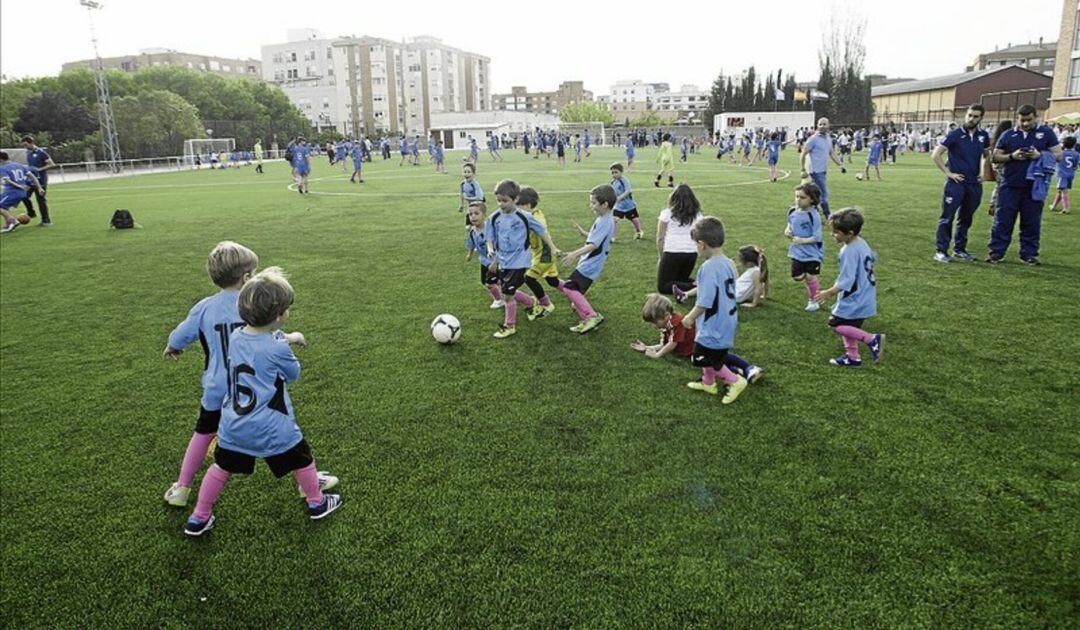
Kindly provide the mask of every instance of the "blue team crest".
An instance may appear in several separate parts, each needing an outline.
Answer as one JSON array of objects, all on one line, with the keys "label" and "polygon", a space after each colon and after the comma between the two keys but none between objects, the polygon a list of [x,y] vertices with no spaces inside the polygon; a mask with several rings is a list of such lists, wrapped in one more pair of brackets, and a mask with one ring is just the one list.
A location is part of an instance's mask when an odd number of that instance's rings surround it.
[{"label": "blue team crest", "polygon": [[1043,139],[1045,134],[1042,132],[1037,132],[1036,131],[1035,138],[1040,140]]}]

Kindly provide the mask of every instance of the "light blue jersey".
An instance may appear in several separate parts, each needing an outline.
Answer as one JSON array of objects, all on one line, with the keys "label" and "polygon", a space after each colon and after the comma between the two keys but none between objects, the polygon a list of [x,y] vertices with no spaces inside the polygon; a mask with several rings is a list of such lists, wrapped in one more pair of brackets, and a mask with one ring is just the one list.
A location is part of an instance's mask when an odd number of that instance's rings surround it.
[{"label": "light blue jersey", "polygon": [[470,226],[466,233],[465,244],[467,251],[474,251],[478,254],[480,263],[486,267],[490,265],[493,260],[488,254],[487,249],[487,241],[485,236],[485,232],[482,228],[478,230]]},{"label": "light blue jersey", "polygon": [[354,170],[360,170],[362,167],[363,154],[363,150],[362,146],[358,143],[352,148],[351,153],[352,160],[353,162]]},{"label": "light blue jersey", "polygon": [[615,228],[614,219],[610,212],[596,218],[588,233],[585,243],[596,245],[595,249],[580,260],[576,268],[581,274],[594,281],[598,279],[608,256]]},{"label": "light blue jersey", "polygon": [[300,365],[281,332],[252,334],[242,328],[235,331],[230,338],[228,354],[230,370],[229,389],[222,412],[219,434],[219,445],[227,449],[263,458],[283,453],[304,439],[295,419],[292,402],[285,385],[297,380],[301,372]]},{"label": "light blue jersey", "polygon": [[789,210],[787,222],[793,236],[801,238],[814,238],[816,242],[808,244],[789,244],[788,255],[791,259],[804,262],[818,261],[822,263],[824,258],[823,229],[821,219],[816,206],[804,210],[794,207]]},{"label": "light blue jersey", "polygon": [[879,140],[874,140],[870,147],[867,162],[868,165],[876,165],[880,164],[883,147],[883,143]]},{"label": "light blue jersey", "polygon": [[201,406],[210,411],[220,410],[228,388],[228,368],[227,361],[230,335],[236,329],[245,325],[238,312],[237,303],[239,292],[224,290],[200,301],[190,310],[188,316],[169,334],[168,347],[182,351],[196,340],[200,341],[204,354],[204,370],[201,380],[203,391]]},{"label": "light blue jersey", "polygon": [[628,159],[632,159],[635,155],[635,147],[632,139],[628,139],[626,143],[626,155]]},{"label": "light blue jersey", "polygon": [[835,286],[841,289],[840,297],[832,310],[832,315],[845,319],[863,319],[876,315],[876,279],[874,273],[874,265],[878,257],[865,240],[860,237],[842,247],[839,254],[839,271]]},{"label": "light blue jersey", "polygon": [[[617,197],[630,192],[632,189],[630,182],[624,175],[612,181],[612,185]],[[636,202],[632,199],[632,193],[615,203],[614,210],[625,212],[637,208]]]},{"label": "light blue jersey", "polygon": [[814,134],[806,143],[803,150],[810,155],[810,173],[823,173],[827,172],[828,164],[832,147],[832,142],[830,138],[824,135],[818,134]]},{"label": "light blue jersey", "polygon": [[778,140],[770,140],[767,144],[767,158],[768,164],[773,165],[778,164],[780,150],[782,145],[782,142]]},{"label": "light blue jersey", "polygon": [[532,254],[530,249],[529,236],[530,230],[541,236],[547,232],[546,227],[526,211],[518,208],[508,214],[500,210],[491,215],[485,225],[485,238],[493,244],[496,251],[498,265],[501,270],[518,269],[526,269],[531,266]]},{"label": "light blue jersey", "polygon": [[725,350],[733,347],[738,323],[735,287],[737,276],[734,264],[725,255],[711,256],[700,268],[697,277],[698,294],[695,306],[706,310],[698,319],[695,341],[705,347],[716,350]]},{"label": "light blue jersey", "polygon": [[485,196],[483,191],[477,180],[470,181],[462,181],[460,188],[461,192],[464,196],[467,204],[473,201],[485,201]]}]

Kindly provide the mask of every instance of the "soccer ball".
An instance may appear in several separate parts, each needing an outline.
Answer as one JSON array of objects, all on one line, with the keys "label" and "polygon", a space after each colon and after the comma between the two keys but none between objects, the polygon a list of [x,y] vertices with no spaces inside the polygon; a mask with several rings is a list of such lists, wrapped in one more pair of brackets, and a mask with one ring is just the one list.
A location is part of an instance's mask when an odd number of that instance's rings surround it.
[{"label": "soccer ball", "polygon": [[459,339],[461,332],[461,326],[459,320],[451,314],[440,314],[431,322],[431,330],[433,338],[442,345],[451,345]]},{"label": "soccer ball", "polygon": [[862,172],[858,172],[857,174],[856,172],[855,178],[860,181],[864,180],[864,176]]},{"label": "soccer ball", "polygon": [[31,217],[27,214],[22,214],[15,217],[19,224],[26,225],[31,221]]}]

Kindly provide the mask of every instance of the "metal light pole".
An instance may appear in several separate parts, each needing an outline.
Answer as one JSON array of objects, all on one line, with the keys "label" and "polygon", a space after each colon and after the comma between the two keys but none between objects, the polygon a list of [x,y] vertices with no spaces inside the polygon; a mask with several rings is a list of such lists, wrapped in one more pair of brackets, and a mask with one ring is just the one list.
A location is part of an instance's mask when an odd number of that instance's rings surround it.
[{"label": "metal light pole", "polygon": [[96,63],[94,70],[99,108],[99,122],[105,159],[111,172],[118,173],[121,169],[121,156],[118,138],[112,110],[106,74],[100,57],[93,19],[93,10],[102,8],[102,4],[93,0],[80,0],[80,4],[87,8],[89,20],[91,36]]}]

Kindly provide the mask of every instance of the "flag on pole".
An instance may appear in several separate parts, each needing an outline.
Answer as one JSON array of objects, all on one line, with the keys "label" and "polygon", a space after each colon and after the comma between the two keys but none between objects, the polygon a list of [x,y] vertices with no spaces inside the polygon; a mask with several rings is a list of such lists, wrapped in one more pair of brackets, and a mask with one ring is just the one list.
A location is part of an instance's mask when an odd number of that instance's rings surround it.
[{"label": "flag on pole", "polygon": [[794,92],[793,100],[796,102],[804,102],[808,100],[806,92],[796,89]]},{"label": "flag on pole", "polygon": [[829,100],[829,96],[828,93],[819,90],[813,89],[811,91],[811,98],[814,100]]},{"label": "flag on pole", "polygon": [[776,89],[774,95],[775,100],[780,101],[784,101],[785,99],[785,95],[783,90],[781,89]]}]

